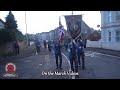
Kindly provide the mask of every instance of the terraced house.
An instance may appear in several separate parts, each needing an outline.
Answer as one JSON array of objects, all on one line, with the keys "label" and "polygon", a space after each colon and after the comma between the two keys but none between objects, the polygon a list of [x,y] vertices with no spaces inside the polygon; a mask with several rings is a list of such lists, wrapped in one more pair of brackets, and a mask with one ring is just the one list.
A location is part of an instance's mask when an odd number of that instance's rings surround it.
[{"label": "terraced house", "polygon": [[1,18],[0,20],[0,29],[6,28],[5,27],[4,22]]}]

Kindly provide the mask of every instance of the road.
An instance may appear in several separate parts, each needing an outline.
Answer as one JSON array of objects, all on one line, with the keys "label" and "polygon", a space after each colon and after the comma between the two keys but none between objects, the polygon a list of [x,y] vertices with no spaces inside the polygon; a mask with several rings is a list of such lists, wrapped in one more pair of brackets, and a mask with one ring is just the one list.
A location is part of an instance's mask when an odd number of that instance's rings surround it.
[{"label": "road", "polygon": [[[85,51],[85,63],[86,69],[84,70],[83,71],[80,67],[79,69],[80,79],[120,79],[120,69],[119,71],[120,65],[120,57],[110,55],[104,54],[99,53],[91,51]],[[64,55],[68,56],[67,52],[64,52]]]},{"label": "road", "polygon": [[[67,51],[64,51],[62,55],[63,55],[63,66],[62,64],[63,70],[56,70],[56,67],[54,55],[51,51],[50,53],[47,49],[42,48],[40,53],[39,55],[34,52],[33,53],[31,56],[17,59],[3,60],[0,61],[0,79],[7,79],[2,76],[6,71],[5,70],[5,65],[10,62],[14,63],[16,66],[16,72],[18,75],[18,77],[14,78],[6,78],[9,79],[74,79],[72,75],[65,75],[66,72],[68,72],[70,68],[70,66],[68,58]],[[98,53],[91,51],[85,51],[85,61],[86,69],[84,70],[83,71],[80,67],[79,70],[79,78],[77,79],[120,79],[120,69],[119,71],[120,65],[120,57],[116,57],[108,55]],[[55,74],[55,72],[58,73],[60,74]],[[63,73],[64,71],[65,73]]]},{"label": "road", "polygon": [[[51,51],[50,53],[47,49],[43,49],[42,47],[40,54],[39,55],[34,52],[32,53],[34,54],[28,57],[17,59],[4,60],[0,61],[0,77],[1,79],[5,79],[7,78],[3,78],[2,75],[4,72],[5,74],[5,65],[10,62],[14,63],[16,66],[16,73],[18,73],[18,77],[12,79],[68,79],[71,78],[67,75],[52,75],[53,72],[54,74],[55,70],[57,74],[58,71],[59,73],[65,71],[69,71],[68,68],[68,63],[63,56],[63,70],[56,70],[56,65],[55,62],[54,55]],[[46,72],[47,74],[47,75],[45,74]],[[8,77],[7,79],[9,79]],[[9,78],[11,79],[13,78]]]}]

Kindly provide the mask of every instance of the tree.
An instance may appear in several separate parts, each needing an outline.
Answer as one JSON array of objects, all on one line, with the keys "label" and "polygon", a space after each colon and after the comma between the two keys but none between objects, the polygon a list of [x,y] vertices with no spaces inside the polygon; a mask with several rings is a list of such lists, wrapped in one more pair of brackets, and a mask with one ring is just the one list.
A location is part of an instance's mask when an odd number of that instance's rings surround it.
[{"label": "tree", "polygon": [[4,28],[9,29],[17,29],[17,27],[18,27],[16,22],[17,22],[14,17],[14,16],[10,10],[9,13],[6,18],[5,26],[7,26]]},{"label": "tree", "polygon": [[16,28],[18,27],[16,22],[17,22],[15,19],[15,18],[11,11],[9,11],[9,13],[6,18],[5,27],[9,34],[10,34],[11,38],[12,41],[17,40],[21,40],[19,41],[25,40],[25,36],[21,33],[23,32],[21,32]]},{"label": "tree", "polygon": [[13,33],[12,33],[5,29],[0,29],[0,45],[5,43],[10,42],[14,39]]}]

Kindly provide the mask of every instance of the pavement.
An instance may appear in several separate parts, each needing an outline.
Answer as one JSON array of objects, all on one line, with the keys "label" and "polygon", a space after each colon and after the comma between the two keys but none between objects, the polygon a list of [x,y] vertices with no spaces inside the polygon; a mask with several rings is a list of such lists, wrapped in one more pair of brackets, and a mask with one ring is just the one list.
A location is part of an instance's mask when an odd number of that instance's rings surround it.
[{"label": "pavement", "polygon": [[32,54],[33,56],[36,51],[35,50],[36,47],[32,45],[27,47],[23,50],[19,52],[21,53],[20,54],[11,56],[1,57],[0,58],[0,62],[2,60],[6,60],[17,59],[31,56]]},{"label": "pavement", "polygon": [[87,51],[92,51],[100,53],[105,54],[116,56],[120,57],[120,51],[112,50],[100,48],[96,48],[88,47],[84,49]]}]

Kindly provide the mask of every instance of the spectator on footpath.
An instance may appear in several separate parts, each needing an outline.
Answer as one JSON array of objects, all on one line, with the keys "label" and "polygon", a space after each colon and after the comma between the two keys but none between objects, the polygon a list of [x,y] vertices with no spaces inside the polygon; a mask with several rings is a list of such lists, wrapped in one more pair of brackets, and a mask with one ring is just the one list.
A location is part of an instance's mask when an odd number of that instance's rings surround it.
[{"label": "spectator on footpath", "polygon": [[20,53],[19,49],[20,51],[20,44],[18,40],[15,40],[14,43],[14,47],[15,53],[16,55]]}]

